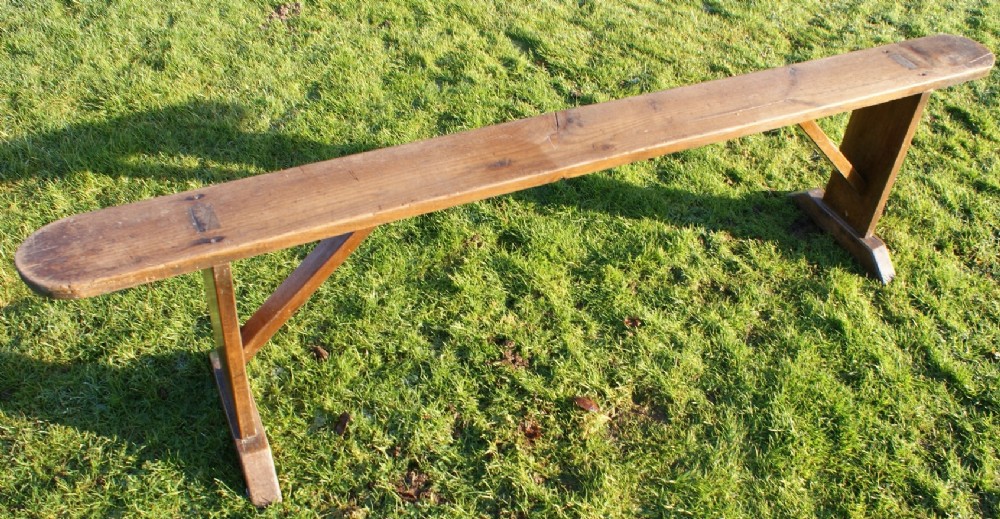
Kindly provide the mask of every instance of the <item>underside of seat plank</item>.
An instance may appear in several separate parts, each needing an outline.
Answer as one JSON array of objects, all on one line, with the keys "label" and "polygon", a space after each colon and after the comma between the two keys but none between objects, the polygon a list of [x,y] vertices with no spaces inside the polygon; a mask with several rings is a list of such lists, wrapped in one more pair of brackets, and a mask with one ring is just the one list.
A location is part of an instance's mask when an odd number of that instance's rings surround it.
[{"label": "underside of seat plank", "polygon": [[906,97],[985,76],[993,65],[993,55],[980,44],[959,36],[935,36],[739,76],[568,110],[340,158],[66,218],[40,229],[23,243],[15,255],[16,268],[27,283],[38,292],[56,298],[89,297],[449,207],[661,155],[752,134]]}]

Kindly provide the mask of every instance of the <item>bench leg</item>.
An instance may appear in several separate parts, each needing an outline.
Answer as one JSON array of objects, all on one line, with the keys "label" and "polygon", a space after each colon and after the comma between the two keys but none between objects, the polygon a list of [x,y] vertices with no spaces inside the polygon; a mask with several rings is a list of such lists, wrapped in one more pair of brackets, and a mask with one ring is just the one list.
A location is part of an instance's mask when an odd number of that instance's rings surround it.
[{"label": "bench leg", "polygon": [[217,385],[245,478],[250,499],[257,506],[264,506],[282,499],[270,447],[249,387],[245,366],[250,359],[343,262],[371,232],[369,228],[323,240],[317,246],[243,326],[239,325],[232,274],[229,263],[203,270],[206,289],[217,349],[210,357]]},{"label": "bench leg", "polygon": [[227,263],[203,271],[217,350],[211,354],[212,365],[223,406],[244,474],[250,501],[257,506],[265,506],[271,503],[281,501],[281,494],[270,447],[250,390],[245,368],[245,362],[238,318],[231,269]]},{"label": "bench leg", "polygon": [[855,256],[870,275],[884,283],[891,281],[895,274],[886,245],[874,233],[876,225],[884,210],[888,196],[907,152],[929,94],[929,92],[853,111],[851,116],[839,152],[827,148],[814,134],[818,127],[802,125],[810,137],[838,169],[831,177],[825,189],[816,189],[792,194],[793,199],[822,228],[833,235],[839,243]]}]

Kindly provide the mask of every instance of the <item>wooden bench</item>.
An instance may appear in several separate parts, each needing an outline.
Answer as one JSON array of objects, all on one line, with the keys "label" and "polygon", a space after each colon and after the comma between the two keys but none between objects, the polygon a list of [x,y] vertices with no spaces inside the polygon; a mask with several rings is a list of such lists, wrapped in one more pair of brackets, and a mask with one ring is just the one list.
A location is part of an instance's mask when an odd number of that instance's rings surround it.
[{"label": "wooden bench", "polygon": [[[203,272],[217,347],[210,359],[253,503],[262,505],[282,499],[269,446],[249,386],[244,365],[377,225],[686,149],[797,124],[834,166],[827,188],[794,194],[795,201],[852,253],[873,276],[887,283],[894,274],[885,244],[873,234],[930,91],[987,75],[995,57],[982,45],[961,37],[941,35],[549,114],[336,159],[65,218],[45,226],[25,240],[15,255],[16,267],[26,283],[39,293],[56,298],[90,297],[199,270]],[[240,327],[229,262],[318,240],[318,245],[250,318]],[[836,146],[815,123],[815,119],[853,110],[841,146]]]}]

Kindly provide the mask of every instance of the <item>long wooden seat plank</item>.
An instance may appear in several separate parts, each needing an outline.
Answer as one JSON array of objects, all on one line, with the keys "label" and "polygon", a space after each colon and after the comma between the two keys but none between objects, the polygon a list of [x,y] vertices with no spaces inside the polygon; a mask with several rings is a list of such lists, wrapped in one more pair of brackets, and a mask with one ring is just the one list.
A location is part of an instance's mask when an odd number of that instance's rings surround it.
[{"label": "long wooden seat plank", "polygon": [[16,267],[26,282],[37,291],[55,298],[78,298],[92,296],[380,224],[635,161],[807,121],[920,93],[981,77],[990,70],[994,57],[983,45],[961,37],[944,35],[923,38],[740,76],[572,109],[340,158],[70,217],[50,224],[31,236],[16,253]]}]

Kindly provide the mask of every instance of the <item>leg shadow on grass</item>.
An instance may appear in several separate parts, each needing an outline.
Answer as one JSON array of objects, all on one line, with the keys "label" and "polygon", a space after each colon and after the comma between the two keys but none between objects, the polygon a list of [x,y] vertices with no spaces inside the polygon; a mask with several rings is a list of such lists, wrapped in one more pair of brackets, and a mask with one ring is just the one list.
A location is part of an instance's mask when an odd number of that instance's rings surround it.
[{"label": "leg shadow on grass", "polygon": [[[0,412],[9,416],[55,424],[94,434],[124,446],[127,457],[134,459],[134,473],[141,473],[147,460],[172,464],[186,479],[211,489],[216,479],[237,490],[244,486],[206,355],[196,352],[144,356],[125,365],[113,366],[98,359],[51,363],[23,350],[17,334],[24,331],[12,328],[13,341],[0,347]],[[252,110],[236,104],[196,101],[92,122],[83,122],[0,142],[0,182],[12,182],[24,179],[61,179],[86,171],[115,178],[154,178],[184,186],[187,181],[219,183],[255,174],[360,152],[377,146],[373,143],[330,144],[277,131],[250,131]],[[1,309],[14,322],[27,311],[18,302]]]},{"label": "leg shadow on grass", "polygon": [[[45,360],[26,351],[34,340],[28,336],[33,331],[10,328],[8,342],[0,348],[0,413],[12,421],[65,426],[77,432],[48,431],[45,435],[53,446],[65,446],[71,454],[62,476],[103,480],[121,477],[141,476],[150,470],[148,463],[160,464],[182,474],[184,486],[218,487],[217,480],[240,492],[243,483],[207,357],[202,351],[181,351],[143,356],[116,365],[97,355],[71,360]],[[32,313],[30,301],[22,300],[2,308],[0,321]],[[124,456],[127,461],[106,461],[102,456]],[[97,435],[99,439],[81,439],[79,433]],[[203,333],[208,319],[198,327]],[[111,450],[104,446],[105,440],[111,441]],[[41,460],[38,464],[47,465],[49,461]],[[0,441],[1,452],[6,441]]]},{"label": "leg shadow on grass", "polygon": [[[0,411],[9,417],[65,426],[85,434],[90,432],[122,447],[129,466],[123,468],[115,462],[105,463],[100,456],[112,455],[97,442],[88,455],[86,445],[79,454],[85,462],[65,473],[82,478],[140,476],[149,471],[148,463],[163,464],[183,474],[184,484],[214,489],[217,479],[233,489],[241,489],[243,485],[213,382],[208,373],[208,360],[198,353],[182,353],[146,356],[122,366],[112,366],[102,362],[51,362],[13,351],[0,351]],[[68,433],[66,442],[86,442],[74,433]],[[59,445],[58,431],[47,434],[53,444]],[[116,473],[105,474],[110,469]]]}]

